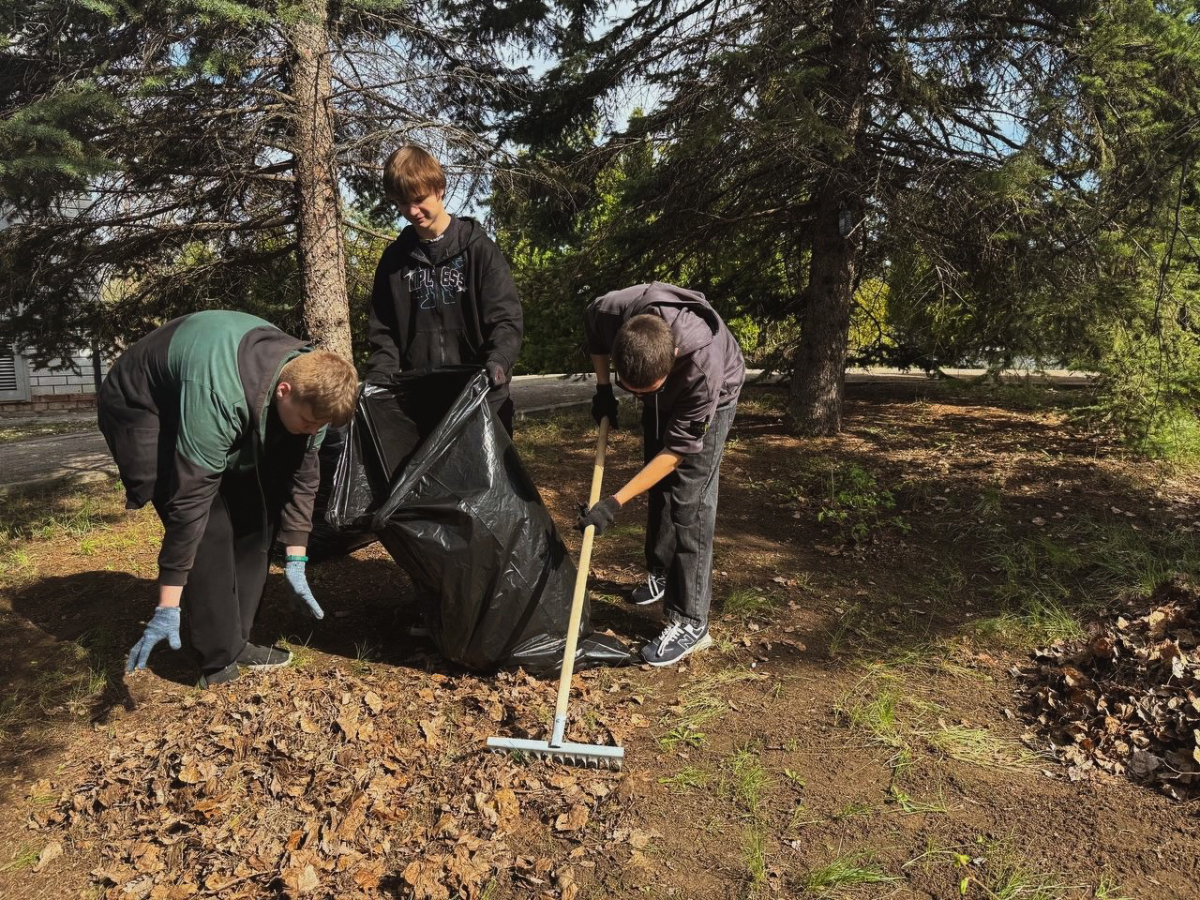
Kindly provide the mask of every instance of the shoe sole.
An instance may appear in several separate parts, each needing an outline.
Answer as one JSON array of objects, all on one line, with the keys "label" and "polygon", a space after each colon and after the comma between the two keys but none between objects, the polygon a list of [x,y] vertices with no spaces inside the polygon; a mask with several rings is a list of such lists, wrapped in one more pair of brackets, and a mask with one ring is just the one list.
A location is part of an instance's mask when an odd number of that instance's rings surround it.
[{"label": "shoe sole", "polygon": [[657,661],[650,661],[642,658],[643,662],[654,667],[667,667],[678,663],[692,653],[710,647],[713,642],[710,634],[706,634],[697,644],[686,650],[677,657],[671,660]]},{"label": "shoe sole", "polygon": [[627,601],[632,605],[637,606],[646,606],[658,602],[663,599],[663,594],[644,600],[637,600],[630,596]]},{"label": "shoe sole", "polygon": [[287,651],[287,657],[280,662],[274,663],[251,664],[247,663],[237,663],[241,668],[256,671],[260,671],[273,669],[283,667],[292,661],[293,657],[291,651]]}]

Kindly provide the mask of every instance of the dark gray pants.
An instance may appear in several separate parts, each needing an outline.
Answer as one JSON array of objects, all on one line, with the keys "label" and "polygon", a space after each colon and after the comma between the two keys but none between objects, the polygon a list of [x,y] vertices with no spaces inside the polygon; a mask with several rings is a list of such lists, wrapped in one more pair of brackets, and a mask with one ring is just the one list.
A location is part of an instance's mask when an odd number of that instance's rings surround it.
[{"label": "dark gray pants", "polygon": [[[190,642],[197,654],[202,672],[209,675],[231,664],[246,646],[263,595],[269,568],[273,524],[265,510],[257,476],[253,472],[246,474],[225,474],[212,505],[204,532],[181,600]],[[162,506],[156,499],[155,506],[162,519]]]},{"label": "dark gray pants", "polygon": [[[669,621],[700,626],[707,623],[711,599],[712,551],[718,498],[719,470],[726,440],[735,415],[736,403],[729,403],[716,410],[699,453],[684,455],[675,470],[651,489],[648,495],[648,518],[645,547],[647,566],[651,571],[666,576],[664,607]],[[648,402],[643,408],[644,458],[647,463],[663,449],[653,404]]]}]

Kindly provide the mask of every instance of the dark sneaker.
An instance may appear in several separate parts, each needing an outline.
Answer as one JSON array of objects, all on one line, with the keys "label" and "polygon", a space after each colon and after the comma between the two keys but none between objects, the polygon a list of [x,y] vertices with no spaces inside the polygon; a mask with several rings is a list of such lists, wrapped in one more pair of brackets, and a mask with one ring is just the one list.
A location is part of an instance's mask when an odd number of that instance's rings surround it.
[{"label": "dark sneaker", "polygon": [[235,662],[240,666],[256,670],[277,668],[285,665],[291,661],[292,657],[291,652],[285,649],[276,647],[268,647],[247,643]]},{"label": "dark sneaker", "polygon": [[643,660],[650,665],[660,667],[674,664],[693,652],[707,648],[713,643],[706,625],[698,627],[673,623],[665,628],[658,638],[643,647],[641,653]]},{"label": "dark sneaker", "polygon": [[205,688],[213,685],[230,682],[237,679],[240,674],[240,668],[236,661],[221,669],[210,673],[203,673],[199,682],[200,687]]},{"label": "dark sneaker", "polygon": [[647,605],[661,600],[665,594],[666,576],[651,572],[648,576],[645,583],[635,588],[630,597],[630,602],[636,605]]}]

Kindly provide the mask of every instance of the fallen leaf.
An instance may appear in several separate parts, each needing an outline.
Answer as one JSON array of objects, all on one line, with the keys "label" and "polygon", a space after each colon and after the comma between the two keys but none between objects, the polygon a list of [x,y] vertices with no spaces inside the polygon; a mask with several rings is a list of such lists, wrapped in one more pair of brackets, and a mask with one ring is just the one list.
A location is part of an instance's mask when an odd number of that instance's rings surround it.
[{"label": "fallen leaf", "polygon": [[63,846],[57,841],[50,841],[40,852],[37,862],[33,868],[34,873],[40,873],[54,860],[63,855]]},{"label": "fallen leaf", "polygon": [[572,832],[581,830],[585,827],[589,819],[589,810],[584,804],[575,804],[568,812],[560,814],[555,821],[555,830],[562,832]]}]

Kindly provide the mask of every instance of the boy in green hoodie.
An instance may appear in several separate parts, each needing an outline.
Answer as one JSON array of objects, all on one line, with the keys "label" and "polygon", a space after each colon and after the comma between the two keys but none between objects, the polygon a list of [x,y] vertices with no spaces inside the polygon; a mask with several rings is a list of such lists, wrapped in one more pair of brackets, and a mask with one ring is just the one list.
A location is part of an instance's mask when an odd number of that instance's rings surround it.
[{"label": "boy in green hoodie", "polygon": [[236,679],[241,668],[272,668],[288,662],[288,652],[248,642],[265,584],[273,535],[286,547],[285,576],[294,598],[314,618],[324,617],[306,581],[305,552],[319,476],[317,452],[328,424],[343,425],[353,414],[359,384],[353,365],[336,354],[316,350],[255,316],[231,311],[203,311],[172,320],[133,345],[113,365],[98,396],[98,422],[120,471],[130,510],[152,503],[165,528],[159,559],[159,602],[155,614],[129,656],[127,670],[143,669],[153,647],[163,640],[180,649],[180,604],[187,608],[190,642],[198,654],[204,686]]}]

